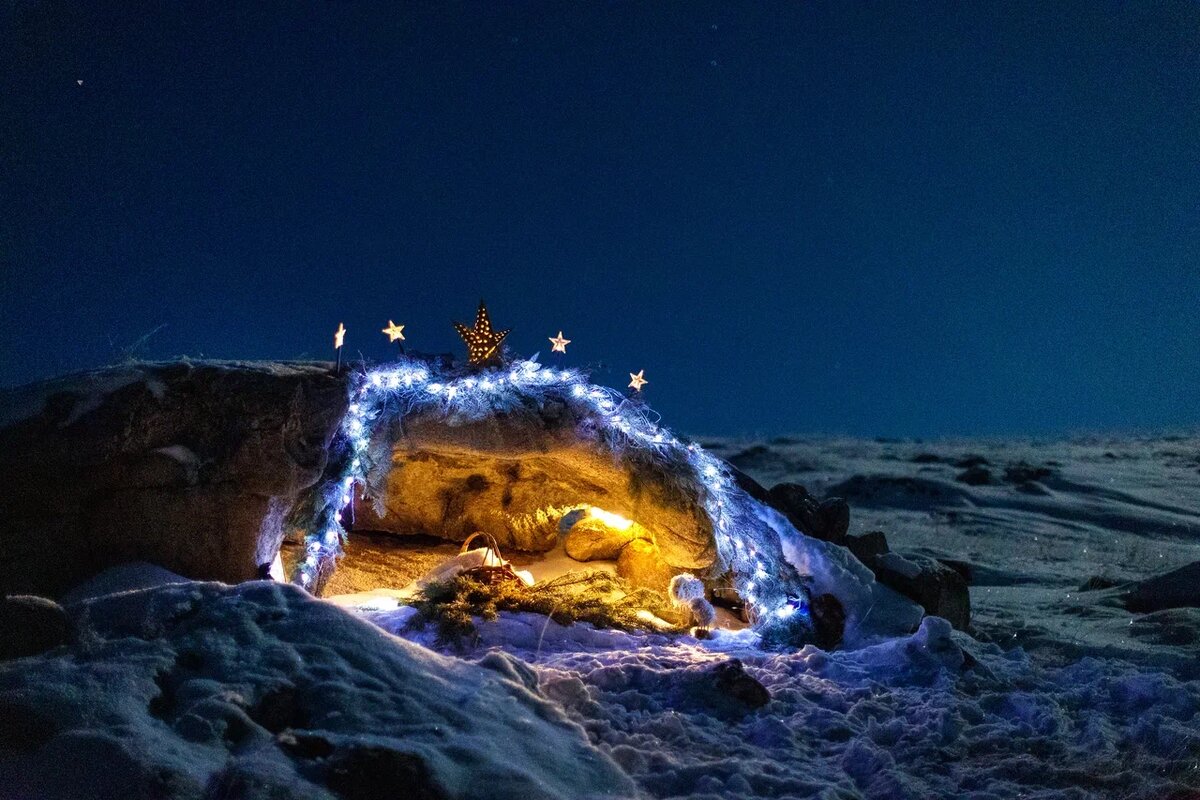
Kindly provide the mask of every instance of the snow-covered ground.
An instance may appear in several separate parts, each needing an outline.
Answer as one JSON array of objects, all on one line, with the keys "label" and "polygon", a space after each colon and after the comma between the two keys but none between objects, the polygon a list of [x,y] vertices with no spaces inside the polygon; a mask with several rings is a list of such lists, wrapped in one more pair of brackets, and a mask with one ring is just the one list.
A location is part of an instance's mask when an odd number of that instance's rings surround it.
[{"label": "snow-covered ground", "polygon": [[[69,757],[103,772],[97,785],[129,774],[141,791],[102,796],[266,797],[284,785],[298,787],[291,796],[328,797],[331,763],[369,747],[415,755],[451,796],[634,796],[694,798],[1200,798],[1200,608],[1132,614],[1113,602],[1113,590],[1080,590],[1087,580],[1133,581],[1200,559],[1200,439],[1122,439],[1052,442],[719,441],[706,443],[765,484],[794,479],[816,492],[847,495],[853,508],[852,531],[885,530],[892,548],[965,562],[972,575],[974,638],[927,618],[918,632],[852,651],[771,653],[756,650],[747,631],[722,635],[708,643],[559,626],[541,617],[516,613],[482,625],[479,645],[460,656],[431,654],[432,633],[406,631],[410,612],[380,598],[354,615],[286,589],[258,583],[230,590],[198,583],[112,595],[120,583],[95,586],[82,595],[105,595],[70,606],[90,634],[83,648],[0,665],[0,721],[15,703],[39,711],[25,734],[0,728],[0,797],[43,796],[22,789]],[[748,701],[722,679],[734,658],[771,693],[764,705]],[[377,631],[381,628],[414,640],[412,645]],[[13,749],[18,739],[40,746]]]},{"label": "snow-covered ground", "polygon": [[[519,614],[485,625],[475,654],[502,649],[535,666],[543,693],[556,700],[653,797],[1088,798],[1200,798],[1200,609],[1174,609],[1146,615],[1128,613],[1112,601],[1113,591],[1079,591],[1087,580],[1133,581],[1200,559],[1200,439],[1118,439],[1051,442],[890,442],[847,440],[706,441],[707,445],[768,486],[783,480],[802,482],[817,494],[846,494],[853,504],[852,533],[884,529],[893,549],[961,561],[971,568],[975,638],[952,631],[940,620],[926,620],[918,634],[849,652],[762,653],[735,636],[701,644],[559,626]],[[771,702],[759,709],[740,708],[712,689],[711,668],[734,656],[771,691]],[[430,634],[403,633],[408,614],[402,609],[364,614],[383,627],[432,645]],[[973,464],[972,484],[957,479]]]}]

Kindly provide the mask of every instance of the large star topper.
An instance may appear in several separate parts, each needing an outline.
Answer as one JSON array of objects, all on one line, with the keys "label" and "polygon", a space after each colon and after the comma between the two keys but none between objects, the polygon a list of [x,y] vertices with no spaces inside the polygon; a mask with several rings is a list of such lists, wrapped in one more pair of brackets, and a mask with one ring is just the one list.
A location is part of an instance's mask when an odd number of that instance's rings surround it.
[{"label": "large star topper", "polygon": [[641,391],[643,385],[647,384],[649,381],[644,378],[644,368],[636,374],[630,372],[631,382],[628,387],[639,392]]},{"label": "large star topper", "polygon": [[402,332],[405,326],[403,325],[396,325],[390,318],[387,327],[381,331],[389,337],[389,342],[404,341],[405,338]]},{"label": "large star topper", "polygon": [[338,330],[334,333],[334,345],[335,349],[339,349],[343,346],[346,329],[342,323],[339,324]]},{"label": "large star topper", "polygon": [[468,359],[470,364],[478,366],[498,361],[500,344],[511,330],[494,331],[484,302],[481,299],[473,329],[460,323],[454,322],[455,328],[466,344],[468,349]]},{"label": "large star topper", "polygon": [[547,337],[552,344],[552,352],[566,353],[566,347],[571,341],[571,340],[563,338],[563,332],[559,330],[557,337]]}]

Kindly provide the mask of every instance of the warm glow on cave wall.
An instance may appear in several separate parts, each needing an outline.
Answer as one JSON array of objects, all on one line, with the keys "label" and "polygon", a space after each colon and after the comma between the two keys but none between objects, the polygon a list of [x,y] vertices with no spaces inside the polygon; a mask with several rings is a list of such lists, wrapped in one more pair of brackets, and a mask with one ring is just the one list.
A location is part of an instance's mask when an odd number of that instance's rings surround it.
[{"label": "warm glow on cave wall", "polygon": [[[686,443],[655,423],[647,406],[608,388],[592,384],[578,370],[549,368],[531,360],[515,361],[504,366],[466,371],[440,370],[419,359],[406,359],[351,375],[350,403],[335,448],[335,464],[341,465],[341,476],[330,482],[311,521],[304,558],[297,567],[296,581],[310,589],[332,568],[346,534],[341,511],[349,505],[356,485],[365,485],[373,434],[380,423],[416,412],[439,414],[447,420],[480,420],[499,413],[553,400],[566,403],[603,437],[603,444],[619,458],[633,450],[688,473],[682,477],[694,484],[713,529],[718,558],[711,575],[728,572],[739,595],[747,601],[759,626],[770,624],[809,625],[808,592],[783,557],[777,535],[754,514],[756,502],[737,486],[726,464],[693,443]],[[634,521],[594,506],[586,512],[617,531],[630,528]]]}]

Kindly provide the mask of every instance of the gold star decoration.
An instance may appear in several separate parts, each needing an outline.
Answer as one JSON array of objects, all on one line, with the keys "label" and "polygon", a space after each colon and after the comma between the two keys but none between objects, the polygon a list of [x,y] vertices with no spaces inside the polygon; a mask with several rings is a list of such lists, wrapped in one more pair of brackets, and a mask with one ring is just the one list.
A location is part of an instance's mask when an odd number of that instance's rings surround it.
[{"label": "gold star decoration", "polygon": [[460,323],[454,322],[457,331],[467,345],[469,364],[478,366],[498,361],[499,349],[501,343],[511,330],[494,331],[484,302],[481,300],[474,325],[471,329]]},{"label": "gold star decoration", "polygon": [[405,326],[403,325],[396,325],[390,318],[387,327],[381,331],[389,337],[389,342],[404,341],[405,338],[402,332]]},{"label": "gold star decoration", "polygon": [[334,335],[334,343],[335,349],[339,349],[343,346],[346,329],[342,323],[339,323],[338,329]]},{"label": "gold star decoration", "polygon": [[631,382],[628,387],[636,391],[640,392],[643,385],[647,384],[649,381],[644,378],[644,368],[636,374],[630,372]]},{"label": "gold star decoration", "polygon": [[552,348],[552,352],[566,353],[566,347],[571,341],[571,340],[563,338],[563,332],[559,330],[557,337],[548,337],[553,346]]}]

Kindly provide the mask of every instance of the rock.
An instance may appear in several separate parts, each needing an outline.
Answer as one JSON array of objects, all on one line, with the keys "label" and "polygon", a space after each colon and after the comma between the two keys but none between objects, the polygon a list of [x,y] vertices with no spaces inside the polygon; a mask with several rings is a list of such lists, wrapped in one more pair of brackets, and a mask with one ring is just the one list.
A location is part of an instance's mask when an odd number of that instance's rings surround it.
[{"label": "rock", "polygon": [[[405,417],[402,429],[379,432],[378,448],[391,451],[391,468],[369,475],[370,493],[382,501],[381,515],[371,502],[355,502],[356,528],[407,534],[423,533],[458,542],[477,530],[492,534],[502,548],[545,553],[559,542],[559,526],[566,514],[591,507],[630,520],[652,535],[665,561],[683,569],[707,569],[716,559],[715,540],[696,485],[676,479],[683,466],[639,457],[635,451],[617,454],[591,439],[583,409],[548,400],[541,405],[495,414],[481,420],[447,422],[440,411],[414,412]],[[384,437],[394,437],[390,447]]]},{"label": "rock", "polygon": [[967,469],[979,466],[987,466],[991,463],[984,456],[973,454],[969,454],[953,462],[953,465],[961,469]]},{"label": "rock", "polygon": [[850,535],[846,537],[845,545],[859,561],[869,566],[874,562],[875,558],[888,552],[889,550],[885,534],[881,531],[870,531],[860,535]]},{"label": "rock", "polygon": [[941,558],[935,560],[952,569],[959,574],[969,586],[973,580],[973,565],[969,562],[957,559]]},{"label": "rock", "polygon": [[839,645],[843,639],[846,617],[844,608],[834,595],[826,593],[813,597],[810,604],[810,609],[816,638],[815,644],[822,649],[829,650],[833,649]]},{"label": "rock", "polygon": [[769,491],[754,479],[733,465],[726,462],[729,470],[736,484],[751,497],[760,503],[769,504]]},{"label": "rock", "polygon": [[910,458],[910,462],[918,464],[924,464],[939,463],[943,460],[942,457],[936,454],[927,452],[922,452],[916,454]]},{"label": "rock", "polygon": [[835,497],[820,501],[810,494],[804,486],[796,483],[780,483],[768,491],[767,503],[782,513],[802,532],[809,536],[838,544],[843,544],[849,524],[849,506],[844,499]]},{"label": "rock", "polygon": [[770,702],[771,696],[763,684],[746,672],[743,663],[735,658],[717,665],[710,671],[714,689],[722,696],[749,710],[760,708]]},{"label": "rock", "polygon": [[765,470],[776,472],[791,472],[793,465],[781,454],[765,445],[756,444],[728,457],[727,461],[738,469]]},{"label": "rock", "polygon": [[1005,466],[1004,475],[1004,481],[1011,484],[1023,484],[1042,480],[1053,475],[1053,471],[1047,467],[1036,467],[1023,461]]},{"label": "rock", "polygon": [[11,596],[0,599],[0,660],[36,655],[69,642],[72,637],[72,626],[63,608],[53,601],[45,598],[33,596]]},{"label": "rock", "polygon": [[664,560],[655,544],[646,540],[638,539],[631,542],[621,550],[617,563],[617,573],[635,586],[645,588],[665,593],[672,578],[682,570],[674,568]]},{"label": "rock", "polygon": [[345,800],[391,800],[399,796],[416,800],[445,800],[452,796],[435,781],[423,757],[418,754],[369,745],[359,745],[350,748],[336,751],[329,759],[326,783],[332,791]]},{"label": "rock", "polygon": [[1112,588],[1121,584],[1119,580],[1105,576],[1099,575],[1094,575],[1090,577],[1078,587],[1078,591],[1083,592],[1104,590]]},{"label": "rock", "polygon": [[850,522],[850,507],[846,500],[838,497],[824,499],[819,505],[818,518],[823,534],[820,538],[836,543],[844,541],[847,534]]},{"label": "rock", "polygon": [[616,558],[624,547],[636,538],[649,538],[649,534],[640,525],[632,524],[626,528],[614,527],[599,518],[585,515],[571,527],[564,539],[564,548],[568,556],[578,561],[610,560]]},{"label": "rock", "polygon": [[917,602],[928,615],[946,618],[955,628],[966,630],[970,623],[970,601],[967,583],[958,572],[934,559],[922,556],[901,556],[895,553],[886,553],[876,558],[870,566],[880,582]]},{"label": "rock", "polygon": [[988,469],[980,465],[975,465],[969,467],[955,477],[958,482],[973,486],[989,485],[993,482],[991,473]]},{"label": "rock", "polygon": [[1140,613],[1153,612],[1174,608],[1200,607],[1200,560],[1173,571],[1129,585],[1120,597],[1127,610]]},{"label": "rock", "polygon": [[255,578],[258,565],[273,560],[284,531],[284,520],[303,492],[321,478],[328,460],[327,447],[346,409],[346,379],[333,376],[327,365],[308,363],[179,362],[113,367],[0,392],[0,409],[21,408],[0,431],[0,550],[7,562],[0,574],[0,592],[56,596],[92,575],[126,560],[149,560],[187,577],[233,582]]}]

